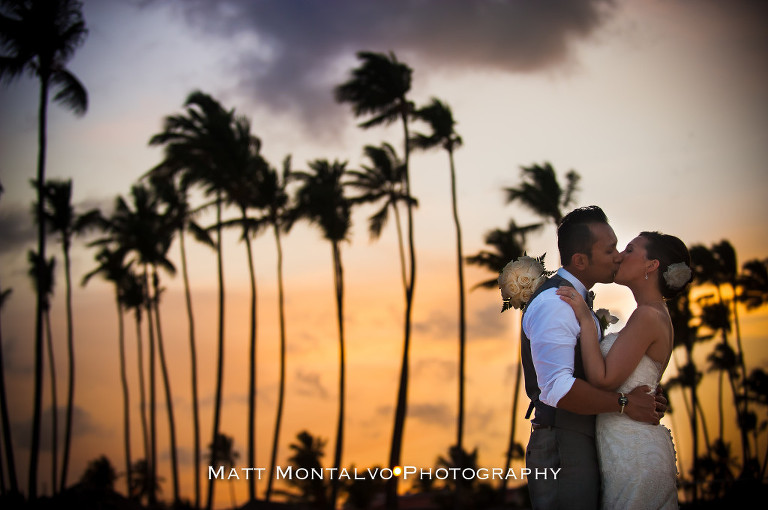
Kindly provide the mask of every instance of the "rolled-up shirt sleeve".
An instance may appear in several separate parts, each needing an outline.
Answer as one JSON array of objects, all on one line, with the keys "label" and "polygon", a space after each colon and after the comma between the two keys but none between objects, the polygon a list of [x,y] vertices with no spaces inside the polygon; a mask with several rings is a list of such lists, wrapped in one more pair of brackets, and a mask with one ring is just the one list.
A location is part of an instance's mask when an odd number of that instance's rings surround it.
[{"label": "rolled-up shirt sleeve", "polygon": [[545,404],[556,407],[559,400],[569,392],[574,383],[574,359],[576,340],[580,333],[579,324],[571,307],[556,295],[556,289],[552,288],[544,291],[532,301],[523,318],[522,327],[530,342],[532,358],[536,373],[540,392],[539,399]]}]

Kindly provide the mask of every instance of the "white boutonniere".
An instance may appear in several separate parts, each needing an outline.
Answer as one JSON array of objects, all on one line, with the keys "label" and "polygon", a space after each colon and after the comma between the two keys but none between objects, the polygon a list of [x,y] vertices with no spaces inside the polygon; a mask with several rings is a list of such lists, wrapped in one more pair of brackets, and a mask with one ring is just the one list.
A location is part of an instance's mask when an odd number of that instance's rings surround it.
[{"label": "white boutonniere", "polygon": [[601,328],[604,333],[609,326],[618,322],[618,317],[612,315],[609,310],[604,308],[600,308],[594,312],[598,319]]}]

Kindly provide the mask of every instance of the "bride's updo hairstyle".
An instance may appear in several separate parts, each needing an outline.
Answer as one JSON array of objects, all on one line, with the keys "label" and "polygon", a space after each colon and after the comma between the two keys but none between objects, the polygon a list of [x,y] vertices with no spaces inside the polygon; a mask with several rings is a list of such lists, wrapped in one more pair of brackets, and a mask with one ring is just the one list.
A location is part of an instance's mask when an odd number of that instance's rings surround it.
[{"label": "bride's updo hairstyle", "polygon": [[692,279],[690,254],[685,244],[678,237],[658,232],[643,231],[639,235],[647,240],[646,249],[647,260],[659,260],[658,279],[659,287],[665,300],[674,297],[685,289]]}]

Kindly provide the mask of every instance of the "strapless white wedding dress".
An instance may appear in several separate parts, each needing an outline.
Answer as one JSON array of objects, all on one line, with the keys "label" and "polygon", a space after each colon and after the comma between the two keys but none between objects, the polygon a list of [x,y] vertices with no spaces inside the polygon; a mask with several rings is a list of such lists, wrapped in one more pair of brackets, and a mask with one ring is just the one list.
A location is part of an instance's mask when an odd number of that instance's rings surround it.
[{"label": "strapless white wedding dress", "polygon": [[[625,509],[678,509],[676,480],[677,474],[675,449],[670,431],[664,425],[655,426],[634,421],[625,415],[617,412],[597,415],[596,438],[602,485],[601,504],[604,510]],[[635,370],[616,391],[628,393],[638,386],[647,385],[655,390],[659,381],[663,367],[645,354]],[[617,337],[617,333],[606,334],[600,345],[603,356],[607,354]]]}]

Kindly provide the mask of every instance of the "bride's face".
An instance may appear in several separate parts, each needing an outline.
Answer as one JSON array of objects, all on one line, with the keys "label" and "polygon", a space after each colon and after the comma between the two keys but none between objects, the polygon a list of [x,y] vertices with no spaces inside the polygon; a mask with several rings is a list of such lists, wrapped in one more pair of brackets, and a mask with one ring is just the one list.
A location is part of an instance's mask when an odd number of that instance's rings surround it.
[{"label": "bride's face", "polygon": [[646,248],[647,240],[640,235],[630,242],[622,253],[622,261],[616,274],[615,283],[626,285],[630,282],[645,277],[648,262]]}]

